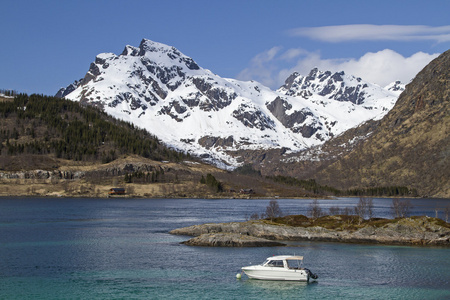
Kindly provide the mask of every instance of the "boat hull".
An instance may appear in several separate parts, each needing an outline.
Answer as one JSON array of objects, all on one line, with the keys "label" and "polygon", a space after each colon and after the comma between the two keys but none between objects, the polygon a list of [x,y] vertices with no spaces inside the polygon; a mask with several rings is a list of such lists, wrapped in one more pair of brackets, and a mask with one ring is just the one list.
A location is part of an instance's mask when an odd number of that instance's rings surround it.
[{"label": "boat hull", "polygon": [[308,282],[310,279],[309,272],[305,270],[301,269],[289,269],[273,267],[257,267],[252,266],[248,267],[241,268],[244,272],[249,278],[263,280],[270,280],[293,281],[301,281]]}]

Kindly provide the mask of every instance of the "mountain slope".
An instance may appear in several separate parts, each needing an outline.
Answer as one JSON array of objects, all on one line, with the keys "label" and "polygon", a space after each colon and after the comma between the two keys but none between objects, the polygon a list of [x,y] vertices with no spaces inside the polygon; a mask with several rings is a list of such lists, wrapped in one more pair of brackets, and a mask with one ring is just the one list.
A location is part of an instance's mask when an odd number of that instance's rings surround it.
[{"label": "mountain slope", "polygon": [[342,188],[398,185],[417,189],[422,196],[450,197],[450,96],[450,50],[442,54],[423,69],[406,88],[399,98],[394,108],[383,118],[365,141],[361,143],[352,151],[316,174],[316,178],[322,183],[329,183]]},{"label": "mountain slope", "polygon": [[185,158],[183,154],[170,150],[154,136],[144,130],[135,128],[132,124],[119,121],[93,107],[83,107],[75,102],[46,96],[21,94],[8,101],[0,102],[0,113],[2,117],[2,124],[0,124],[0,170],[26,170],[30,168],[36,168],[51,169],[58,165],[60,160],[69,160],[81,162],[106,163],[124,155],[138,155],[149,159],[169,161],[179,161]]},{"label": "mountain slope", "polygon": [[[276,92],[256,82],[245,82],[223,78],[200,66],[191,58],[172,47],[144,39],[139,47],[127,46],[121,54],[104,53],[98,55],[84,78],[59,91],[56,96],[103,108],[107,113],[146,129],[167,144],[177,149],[191,153],[224,167],[236,167],[243,161],[241,155],[233,156],[236,150],[243,151],[282,149],[297,151],[318,145],[350,128],[370,119],[379,119],[392,109],[400,91],[385,89],[341,73],[321,72],[315,68],[305,79],[296,73],[289,77],[285,85]],[[299,88],[300,83],[308,88]]]}]

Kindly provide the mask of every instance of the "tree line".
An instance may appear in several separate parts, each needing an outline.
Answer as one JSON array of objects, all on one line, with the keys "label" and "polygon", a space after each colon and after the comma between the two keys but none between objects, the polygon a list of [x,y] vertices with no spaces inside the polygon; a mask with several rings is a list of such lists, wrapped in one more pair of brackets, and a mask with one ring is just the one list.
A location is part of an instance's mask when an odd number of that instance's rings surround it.
[{"label": "tree line", "polygon": [[406,187],[402,186],[389,186],[385,187],[377,187],[357,189],[350,189],[345,191],[345,195],[356,196],[385,196],[389,197],[394,196],[394,197],[399,196],[410,196],[414,197],[418,195],[417,190],[415,189],[410,189]]},{"label": "tree line", "polygon": [[15,90],[5,89],[0,89],[0,94],[2,94],[6,96],[14,96],[18,94],[19,93]]},{"label": "tree line", "polygon": [[127,183],[142,183],[140,184],[148,183],[152,183],[164,181],[164,170],[162,169],[160,170],[155,170],[150,172],[136,171],[130,173],[126,173],[124,176],[124,182]]},{"label": "tree line", "polygon": [[54,154],[59,158],[74,160],[100,160],[105,163],[113,160],[123,154],[134,154],[155,160],[179,161],[185,158],[185,154],[170,149],[155,136],[143,129],[139,129],[132,124],[119,120],[108,115],[97,108],[90,106],[82,106],[78,102],[47,96],[37,95],[17,94],[12,102],[0,102],[0,115],[3,120],[0,129],[0,150],[2,154],[12,155],[29,154]]},{"label": "tree line", "polygon": [[406,187],[402,186],[375,187],[371,188],[351,189],[343,190],[332,187],[325,185],[318,184],[314,179],[303,180],[287,176],[276,175],[278,176],[267,176],[265,177],[272,180],[275,182],[281,183],[292,186],[296,186],[303,189],[311,192],[317,195],[324,195],[345,196],[385,196],[390,197],[413,196],[417,196],[417,191],[414,189],[410,189]]},{"label": "tree line", "polygon": [[[355,206],[351,207],[340,208],[339,206],[331,206],[328,211],[324,210],[320,205],[317,199],[315,199],[309,204],[307,214],[311,219],[315,220],[321,217],[337,215],[354,216],[358,218],[359,225],[364,220],[369,220],[375,217],[373,199],[368,197],[360,197],[358,202]],[[390,207],[392,218],[404,218],[409,217],[413,207],[409,199],[404,199],[394,198]],[[278,201],[272,199],[266,209],[262,214],[254,213],[250,216],[249,220],[266,219],[272,220],[276,218],[280,218],[286,215],[279,206]],[[448,207],[447,209],[447,220],[448,218]]]},{"label": "tree line", "polygon": [[212,174],[208,173],[206,177],[206,178],[202,175],[201,180],[200,178],[200,183],[203,184],[207,185],[209,187],[214,191],[218,193],[221,192],[223,192],[224,188],[223,189],[223,184],[215,178]]}]

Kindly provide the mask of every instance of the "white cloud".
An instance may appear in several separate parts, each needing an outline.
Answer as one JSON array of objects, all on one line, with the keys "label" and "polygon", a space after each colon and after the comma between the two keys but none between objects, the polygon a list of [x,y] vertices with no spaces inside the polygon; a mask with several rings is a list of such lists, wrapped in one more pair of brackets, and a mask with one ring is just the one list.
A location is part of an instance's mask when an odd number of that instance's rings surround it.
[{"label": "white cloud", "polygon": [[[260,82],[265,85],[275,89],[281,86],[290,74],[297,72],[303,75],[307,75],[312,68],[316,67],[324,71],[328,70],[334,72],[343,71],[347,74],[362,78],[364,80],[383,86],[397,80],[407,83],[424,67],[433,59],[440,54],[430,54],[422,52],[418,52],[407,58],[393,50],[387,49],[375,53],[369,52],[358,58],[347,58],[323,59],[319,52],[311,52],[301,49],[289,49],[283,52],[280,46],[259,54],[250,62],[249,66],[236,77],[241,80],[255,80]],[[290,67],[285,67],[288,62]]]},{"label": "white cloud", "polygon": [[[260,82],[267,86],[271,87],[277,84],[277,81],[273,77],[273,73],[277,73],[277,65],[272,62],[277,60],[276,56],[280,51],[282,47],[274,47],[266,51],[258,54],[252,59],[250,63],[250,67],[243,70],[238,76],[241,78],[246,78],[243,80],[255,80]],[[257,79],[254,78],[256,74]]]},{"label": "white cloud", "polygon": [[355,24],[351,25],[344,25],[313,27],[302,27],[289,30],[288,33],[293,36],[300,36],[322,41],[329,42],[361,41],[376,40],[407,41],[421,41],[426,40],[438,42],[438,43],[450,41],[450,26],[440,26],[436,27],[421,25],[383,25],[361,24]]},{"label": "white cloud", "polygon": [[396,80],[400,80],[404,83],[409,83],[421,69],[427,65],[432,59],[436,58],[439,54],[429,54],[422,52],[418,52],[409,57],[404,57],[400,54],[392,50],[386,49],[375,53],[367,53],[357,60],[353,59],[339,63],[335,67],[344,70],[348,73],[362,78],[367,81],[379,84],[380,86],[384,86]]},{"label": "white cloud", "polygon": [[281,58],[281,59],[285,60],[289,60],[287,61],[294,59],[299,56],[303,54],[307,54],[307,52],[305,50],[297,48],[293,48],[291,49],[287,49],[289,50],[285,51]]}]

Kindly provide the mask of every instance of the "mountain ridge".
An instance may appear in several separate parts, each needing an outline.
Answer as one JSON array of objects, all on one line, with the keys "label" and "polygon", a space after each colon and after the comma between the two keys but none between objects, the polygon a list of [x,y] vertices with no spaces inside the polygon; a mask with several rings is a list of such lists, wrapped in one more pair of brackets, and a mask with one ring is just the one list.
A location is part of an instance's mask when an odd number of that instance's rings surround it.
[{"label": "mountain ridge", "polygon": [[299,83],[300,77],[291,75],[292,84],[274,91],[254,81],[245,82],[223,78],[200,66],[192,59],[173,47],[143,39],[138,47],[126,46],[121,54],[106,53],[98,54],[84,78],[58,91],[57,96],[87,104],[98,106],[108,113],[150,131],[171,147],[195,155],[224,168],[233,168],[243,163],[243,156],[232,154],[238,151],[251,151],[265,149],[287,149],[294,152],[319,144],[369,119],[379,119],[392,108],[400,92],[379,87],[343,73],[322,72],[316,69],[303,78],[303,84],[308,80],[310,89],[295,90],[295,83]]}]

